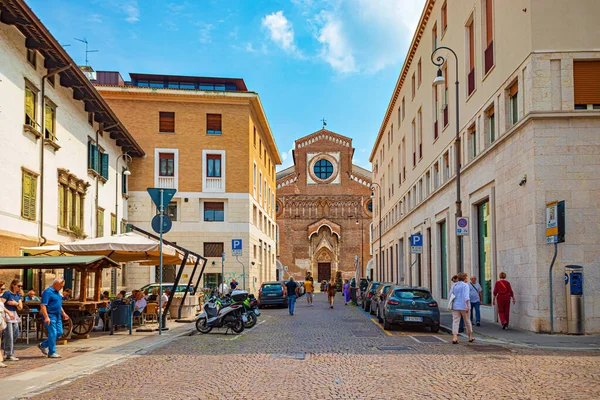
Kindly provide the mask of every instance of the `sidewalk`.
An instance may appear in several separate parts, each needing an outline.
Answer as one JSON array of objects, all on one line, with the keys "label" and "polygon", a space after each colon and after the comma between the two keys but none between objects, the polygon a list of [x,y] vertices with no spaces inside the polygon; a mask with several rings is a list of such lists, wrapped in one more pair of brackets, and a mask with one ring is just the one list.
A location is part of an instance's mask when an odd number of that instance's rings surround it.
[{"label": "sidewalk", "polygon": [[[500,324],[487,321],[482,321],[481,326],[473,326],[474,336],[477,341],[496,344],[555,350],[585,351],[600,351],[600,334],[584,335],[547,334],[541,333],[537,333],[511,328],[507,330],[502,330]],[[441,317],[440,326],[442,330],[448,333],[452,333],[452,313],[441,311]],[[464,333],[459,336],[468,337]]]},{"label": "sidewalk", "polygon": [[166,324],[169,330],[163,331],[159,337],[158,332],[138,332],[134,330],[131,336],[125,331],[120,331],[111,336],[107,334],[93,335],[90,339],[82,340],[70,340],[66,345],[58,346],[57,352],[64,356],[60,361],[50,360],[42,355],[34,341],[27,345],[18,344],[15,354],[22,361],[7,363],[8,367],[0,370],[0,386],[3,399],[16,399],[27,398],[56,386],[74,380],[83,375],[87,375],[125,360],[127,358],[143,354],[191,332],[194,328],[193,324],[170,321]]}]

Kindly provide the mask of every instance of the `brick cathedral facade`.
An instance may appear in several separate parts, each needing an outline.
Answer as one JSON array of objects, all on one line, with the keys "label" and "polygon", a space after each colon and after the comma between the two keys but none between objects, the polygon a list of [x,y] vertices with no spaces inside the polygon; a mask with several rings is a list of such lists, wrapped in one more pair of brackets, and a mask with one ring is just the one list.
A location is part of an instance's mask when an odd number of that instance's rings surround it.
[{"label": "brick cathedral facade", "polygon": [[296,141],[293,153],[294,165],[277,173],[277,222],[279,230],[277,253],[280,280],[291,276],[303,280],[307,271],[311,271],[316,281],[335,277],[337,271],[341,271],[344,279],[353,278],[358,268],[361,276],[366,276],[367,265],[372,257],[370,250],[370,227],[372,215],[371,182],[371,172],[352,164],[354,149],[350,138],[323,129]]}]

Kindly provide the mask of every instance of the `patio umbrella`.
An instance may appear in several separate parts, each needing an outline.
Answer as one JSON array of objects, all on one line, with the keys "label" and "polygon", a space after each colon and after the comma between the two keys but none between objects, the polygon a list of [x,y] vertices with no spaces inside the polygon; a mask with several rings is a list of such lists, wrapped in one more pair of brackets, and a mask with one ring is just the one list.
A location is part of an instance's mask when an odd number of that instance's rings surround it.
[{"label": "patio umbrella", "polygon": [[35,256],[56,256],[71,255],[65,253],[60,250],[60,244],[52,245],[30,247],[20,247],[24,255]]},{"label": "patio umbrella", "polygon": [[[158,265],[160,260],[159,243],[157,240],[142,236],[133,232],[130,232],[112,236],[88,239],[60,244],[60,251],[69,253],[75,255],[99,255],[108,257],[113,260],[120,263],[125,262],[144,262],[145,265]],[[181,262],[182,256],[171,246],[163,244],[163,264],[177,264]]]}]

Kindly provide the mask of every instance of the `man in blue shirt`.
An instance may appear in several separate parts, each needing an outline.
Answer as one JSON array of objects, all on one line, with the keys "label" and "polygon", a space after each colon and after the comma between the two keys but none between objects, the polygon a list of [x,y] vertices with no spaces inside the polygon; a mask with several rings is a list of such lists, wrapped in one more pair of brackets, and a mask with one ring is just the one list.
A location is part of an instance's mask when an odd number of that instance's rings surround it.
[{"label": "man in blue shirt", "polygon": [[43,321],[46,327],[48,334],[47,339],[38,345],[39,350],[50,358],[62,358],[56,352],[56,342],[58,337],[62,336],[63,331],[62,320],[68,320],[68,316],[62,308],[62,296],[59,292],[65,285],[64,279],[60,278],[56,278],[51,286],[43,292],[40,307],[40,311],[43,317]]}]

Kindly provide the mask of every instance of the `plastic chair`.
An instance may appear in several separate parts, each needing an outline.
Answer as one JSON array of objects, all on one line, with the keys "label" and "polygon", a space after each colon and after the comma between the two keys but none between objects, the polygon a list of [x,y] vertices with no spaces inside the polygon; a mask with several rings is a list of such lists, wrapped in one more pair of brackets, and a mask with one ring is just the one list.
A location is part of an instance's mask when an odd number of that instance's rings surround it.
[{"label": "plastic chair", "polygon": [[158,304],[156,303],[148,303],[143,313],[142,312],[142,316],[144,323],[151,321],[158,323]]}]

